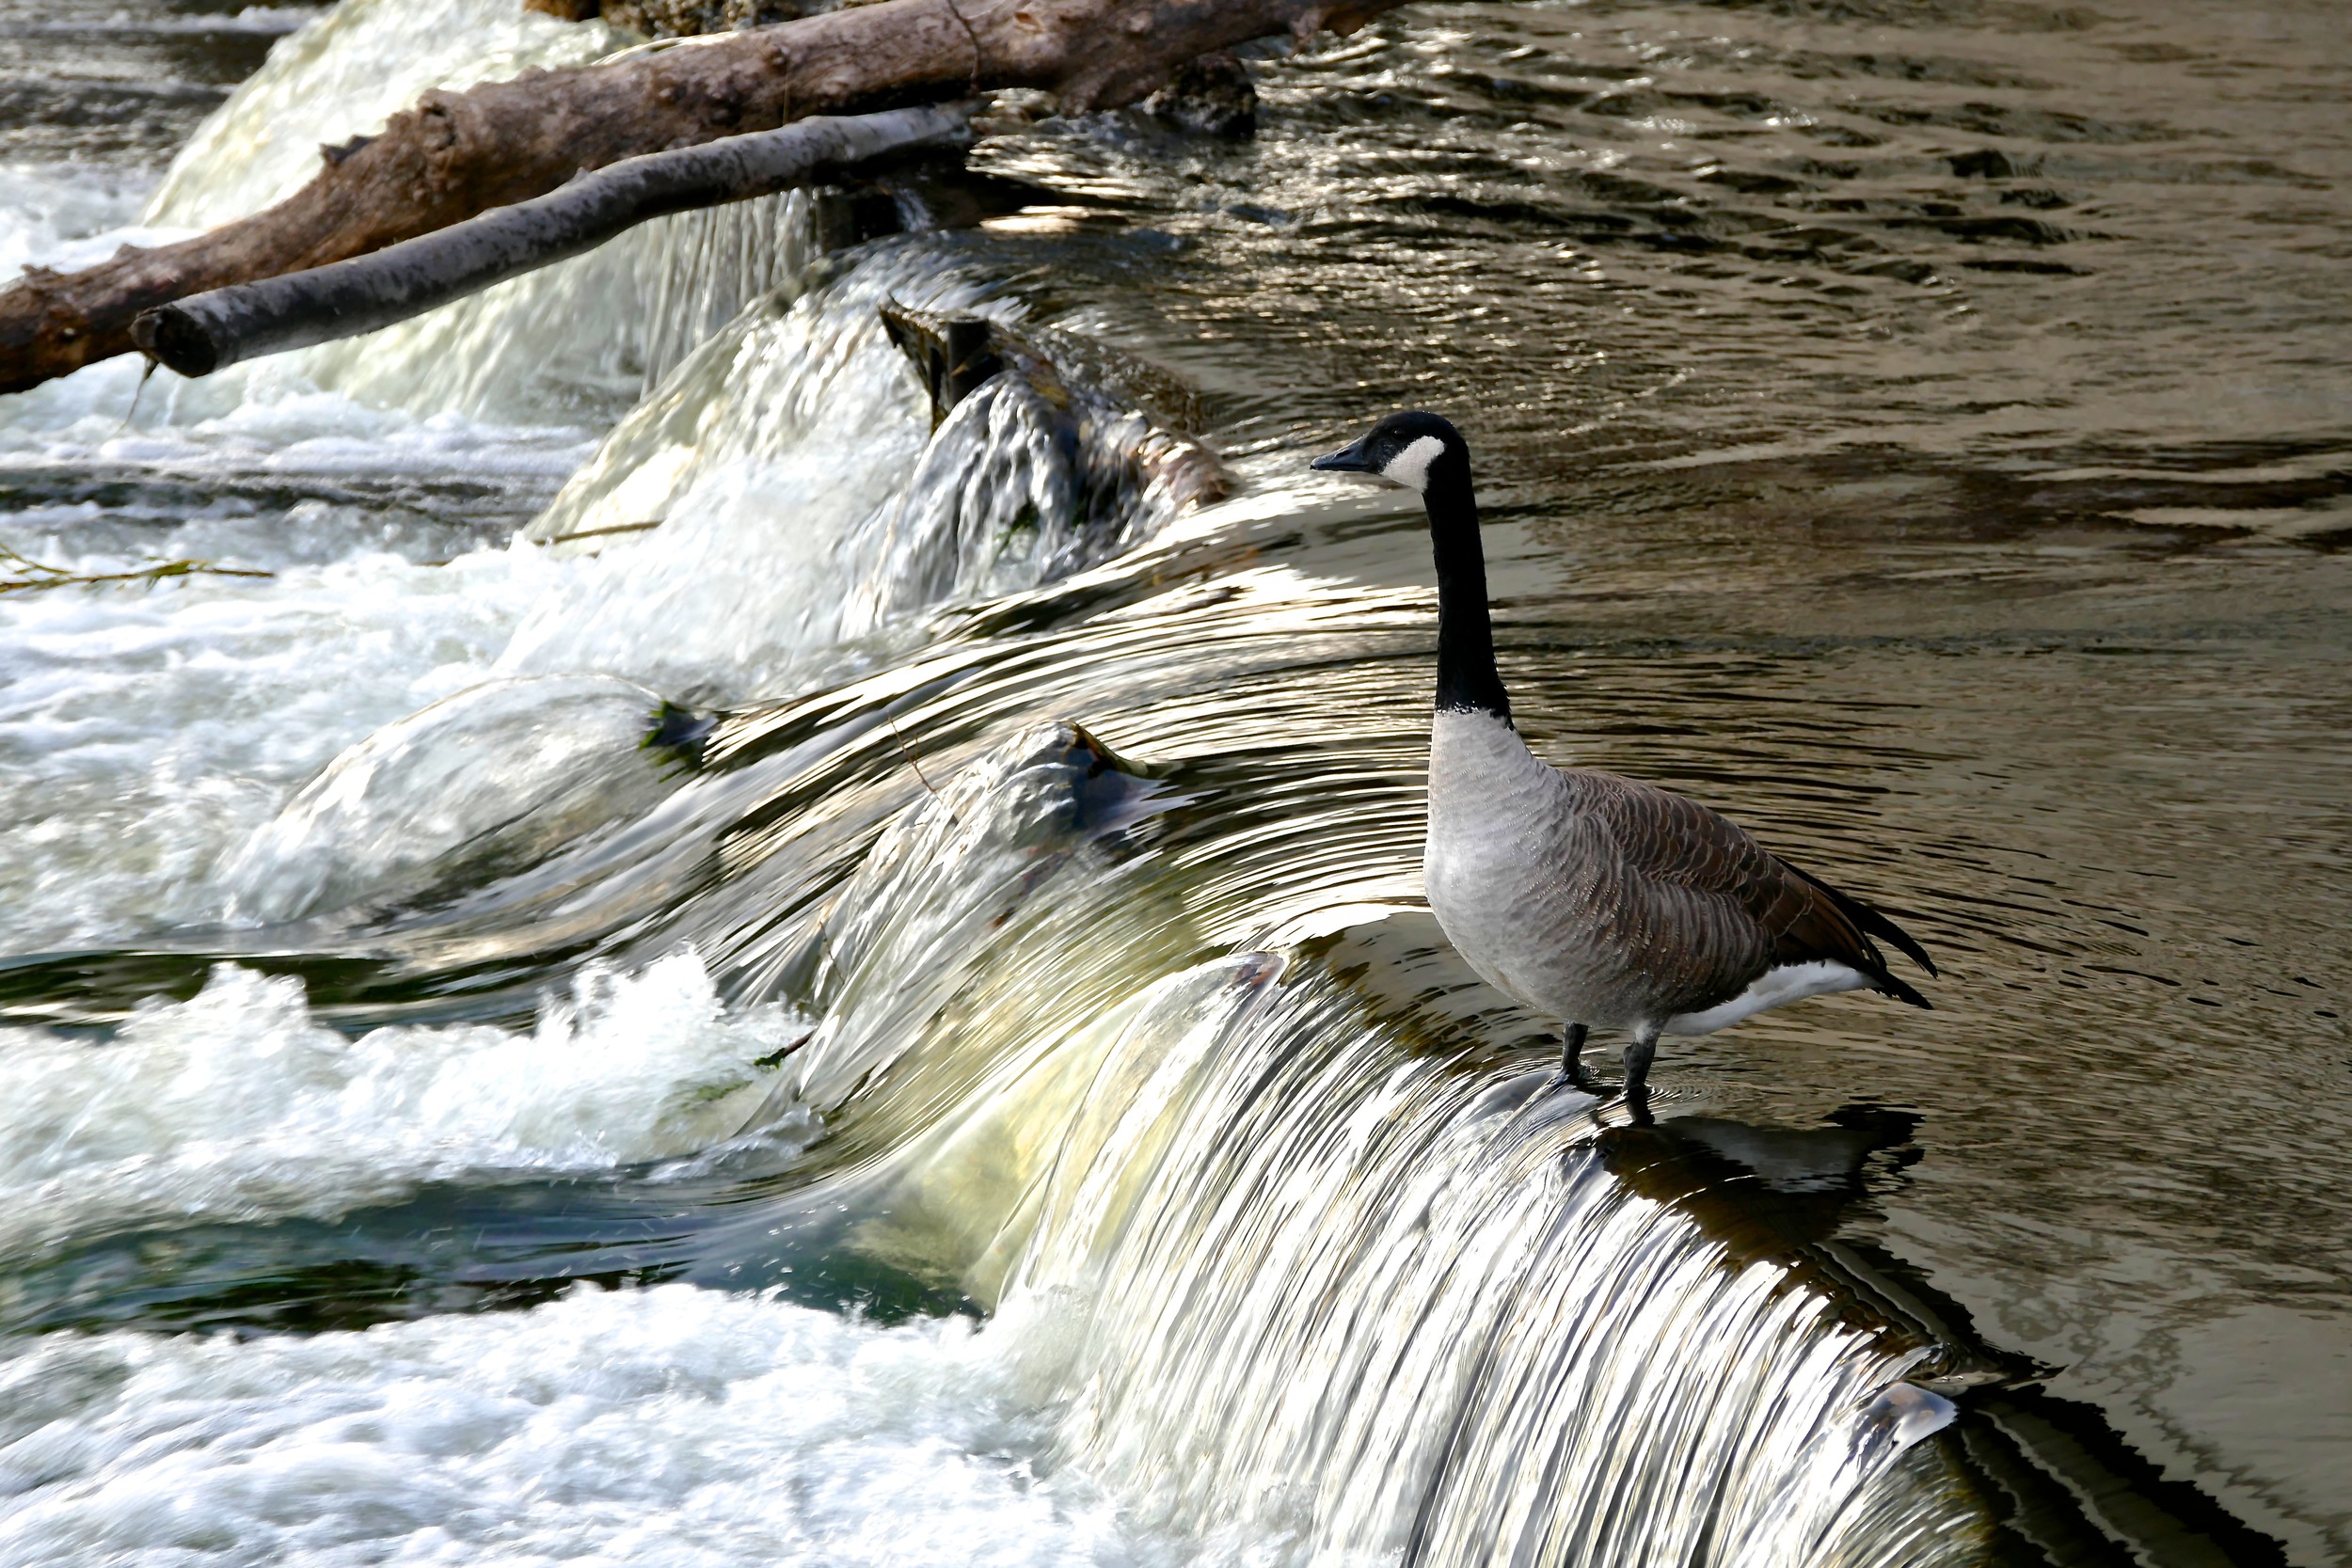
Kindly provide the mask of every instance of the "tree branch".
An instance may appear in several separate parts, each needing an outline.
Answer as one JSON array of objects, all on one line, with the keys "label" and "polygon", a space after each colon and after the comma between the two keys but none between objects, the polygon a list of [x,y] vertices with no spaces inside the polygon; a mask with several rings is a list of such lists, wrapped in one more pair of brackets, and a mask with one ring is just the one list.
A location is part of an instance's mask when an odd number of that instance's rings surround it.
[{"label": "tree branch", "polygon": [[139,314],[187,296],[356,257],[551,191],[577,174],[628,158],[772,128],[813,114],[933,103],[993,87],[1046,88],[1073,114],[1135,102],[1196,56],[1269,34],[1351,30],[1398,0],[883,0],[781,24],[712,37],[598,65],[536,71],[458,93],[432,92],[373,136],[331,151],[309,185],[269,209],[172,245],[125,249],[111,261],[72,275],[35,269],[0,294],[0,392],[20,390],[132,348],[131,324]]},{"label": "tree branch", "polygon": [[814,118],[782,128],[624,160],[536,198],[496,209],[427,235],[320,267],[208,292],[144,313],[134,320],[132,335],[138,347],[182,375],[202,376],[240,360],[373,331],[508,278],[589,250],[629,227],[666,214],[772,193],[888,153],[966,139],[969,109],[956,106],[906,109],[851,118]]}]

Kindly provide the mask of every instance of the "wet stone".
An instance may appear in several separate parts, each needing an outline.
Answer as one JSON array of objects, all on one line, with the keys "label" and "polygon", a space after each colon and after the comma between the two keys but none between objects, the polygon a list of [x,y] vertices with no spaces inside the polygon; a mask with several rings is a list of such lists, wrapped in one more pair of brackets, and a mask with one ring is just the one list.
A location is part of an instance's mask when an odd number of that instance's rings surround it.
[{"label": "wet stone", "polygon": [[1257,126],[1258,95],[1247,66],[1231,53],[1220,51],[1198,58],[1183,68],[1168,85],[1145,100],[1142,106],[1147,114],[1189,132],[1231,139],[1245,139],[1254,135]]}]

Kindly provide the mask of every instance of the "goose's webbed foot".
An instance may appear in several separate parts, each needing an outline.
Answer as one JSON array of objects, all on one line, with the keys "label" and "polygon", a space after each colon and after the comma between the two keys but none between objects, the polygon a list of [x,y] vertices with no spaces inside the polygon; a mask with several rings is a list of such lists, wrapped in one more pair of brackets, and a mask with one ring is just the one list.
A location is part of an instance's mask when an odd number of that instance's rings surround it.
[{"label": "goose's webbed foot", "polygon": [[1602,1085],[1586,1069],[1581,1060],[1581,1052],[1589,1034],[1588,1026],[1579,1023],[1567,1023],[1565,1028],[1561,1069],[1546,1083],[1545,1089],[1549,1093],[1564,1086],[1573,1087],[1581,1092],[1597,1096],[1602,1092]]},{"label": "goose's webbed foot", "polygon": [[1620,1092],[1621,1098],[1638,1126],[1651,1123],[1647,1077],[1655,1057],[1660,1030],[1652,1026],[1639,1030],[1624,1053],[1625,1077]]}]

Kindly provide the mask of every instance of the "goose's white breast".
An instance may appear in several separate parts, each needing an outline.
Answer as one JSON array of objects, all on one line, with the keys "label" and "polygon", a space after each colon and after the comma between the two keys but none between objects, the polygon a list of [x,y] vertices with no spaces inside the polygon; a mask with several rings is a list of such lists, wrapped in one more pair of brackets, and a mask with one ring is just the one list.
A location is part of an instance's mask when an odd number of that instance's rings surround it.
[{"label": "goose's white breast", "polygon": [[1570,812],[1559,773],[1531,752],[1509,723],[1480,711],[1439,710],[1433,724],[1429,826],[1424,853],[1424,877],[1430,903],[1451,942],[1484,978],[1525,1004],[1556,1012],[1566,1003],[1557,974],[1569,913],[1562,907],[1557,858]]}]

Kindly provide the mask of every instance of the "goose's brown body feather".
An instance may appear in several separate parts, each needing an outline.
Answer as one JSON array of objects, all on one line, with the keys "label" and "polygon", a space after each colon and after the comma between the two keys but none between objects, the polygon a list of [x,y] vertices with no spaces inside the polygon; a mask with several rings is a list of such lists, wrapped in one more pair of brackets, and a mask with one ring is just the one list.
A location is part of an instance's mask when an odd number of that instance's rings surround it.
[{"label": "goose's brown body feather", "polygon": [[1786,971],[1798,990],[1759,1005],[1866,985],[1924,1006],[1916,992],[1889,974],[1873,931],[1925,959],[1891,922],[1775,856],[1726,817],[1673,792],[1601,771],[1554,768],[1533,755],[1508,722],[1476,712],[1439,712],[1433,734],[1430,834],[1423,861],[1431,901],[1450,937],[1486,978],[1531,1006],[1590,1026],[1699,1032],[1723,1025],[1704,1019]]},{"label": "goose's brown body feather", "polygon": [[1597,770],[1565,768],[1558,770],[1577,809],[1607,825],[1626,881],[1657,889],[1656,900],[1684,930],[1709,930],[1719,947],[1740,946],[1764,959],[1706,974],[1694,964],[1684,976],[1686,1013],[1731,999],[1771,968],[1828,960],[1855,969],[1880,990],[1924,1007],[1924,998],[1888,972],[1884,958],[1864,926],[1875,927],[1933,972],[1924,953],[1884,917],[1772,853],[1731,820],[1692,800],[1646,784]]}]

